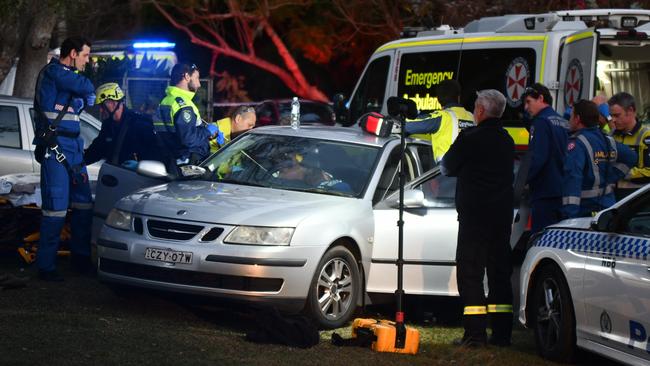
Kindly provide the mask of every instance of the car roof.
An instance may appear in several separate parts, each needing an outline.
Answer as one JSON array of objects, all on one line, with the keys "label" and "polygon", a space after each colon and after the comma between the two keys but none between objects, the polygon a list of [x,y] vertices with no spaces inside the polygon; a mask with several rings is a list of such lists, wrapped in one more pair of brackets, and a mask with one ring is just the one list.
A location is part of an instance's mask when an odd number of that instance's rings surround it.
[{"label": "car roof", "polygon": [[[295,130],[288,126],[265,126],[253,129],[248,132],[254,134],[269,134],[278,135],[297,136],[309,138],[315,138],[350,143],[381,147],[385,146],[389,141],[399,140],[399,135],[391,135],[387,137],[381,137],[365,132],[359,126],[346,127],[324,126],[316,126],[311,125],[301,127]],[[406,140],[412,141],[411,138]]]},{"label": "car roof", "polygon": [[0,100],[5,101],[9,101],[17,103],[29,104],[33,104],[33,99],[17,97],[6,95],[0,95]]}]

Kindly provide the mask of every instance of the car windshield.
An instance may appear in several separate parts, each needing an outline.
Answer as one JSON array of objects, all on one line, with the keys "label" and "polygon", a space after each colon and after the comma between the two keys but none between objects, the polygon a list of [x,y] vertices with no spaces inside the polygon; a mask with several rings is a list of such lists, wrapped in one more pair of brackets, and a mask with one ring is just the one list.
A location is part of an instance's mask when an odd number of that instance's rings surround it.
[{"label": "car windshield", "polygon": [[279,189],[292,190],[350,197],[360,197],[367,185],[380,150],[376,147],[312,138],[266,134],[248,134],[238,139],[207,160],[202,164],[210,171],[209,180],[239,184],[269,187]]}]

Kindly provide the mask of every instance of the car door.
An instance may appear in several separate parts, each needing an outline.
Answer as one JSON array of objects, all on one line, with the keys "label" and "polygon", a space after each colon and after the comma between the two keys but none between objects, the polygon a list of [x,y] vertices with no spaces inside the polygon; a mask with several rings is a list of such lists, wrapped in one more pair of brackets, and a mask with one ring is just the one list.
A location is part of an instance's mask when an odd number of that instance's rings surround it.
[{"label": "car door", "polygon": [[558,72],[559,86],[558,97],[556,103],[556,110],[561,113],[575,102],[581,99],[590,99],[594,94],[594,81],[596,78],[596,54],[599,34],[592,28],[566,36],[561,46]]},{"label": "car door", "polygon": [[[410,294],[443,295],[458,295],[455,272],[456,241],[458,225],[454,201],[456,178],[443,176],[438,170],[433,170],[416,180],[407,188],[423,192],[425,200],[421,207],[406,208],[403,215],[404,225],[403,253],[404,261],[404,290]],[[375,241],[373,250],[368,291],[393,292],[396,288],[397,269],[395,263],[398,247],[398,193],[396,192],[377,205],[374,210],[375,222]]]},{"label": "car door", "polygon": [[650,361],[648,337],[650,333],[650,263],[648,259],[650,252],[650,192],[628,202],[613,213],[614,232],[598,234],[593,238],[591,249],[587,251],[584,280],[584,301],[587,318],[587,330],[590,338],[594,341]]},{"label": "car door", "polygon": [[33,159],[33,155],[29,147],[32,141],[28,141],[28,135],[26,130],[25,117],[21,104],[8,101],[3,101],[0,105],[0,153],[3,162],[0,166],[0,175],[19,173],[34,172]]}]

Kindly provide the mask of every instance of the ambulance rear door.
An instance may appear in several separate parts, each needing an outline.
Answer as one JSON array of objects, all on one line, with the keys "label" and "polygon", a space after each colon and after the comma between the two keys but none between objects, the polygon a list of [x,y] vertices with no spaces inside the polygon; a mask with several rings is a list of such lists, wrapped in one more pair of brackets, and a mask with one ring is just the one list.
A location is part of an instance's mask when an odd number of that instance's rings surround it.
[{"label": "ambulance rear door", "polygon": [[575,102],[581,99],[591,99],[594,94],[596,71],[596,54],[599,34],[592,27],[569,35],[562,41],[560,55],[558,73],[559,86],[558,97],[556,103],[556,111],[561,114],[570,106]]}]

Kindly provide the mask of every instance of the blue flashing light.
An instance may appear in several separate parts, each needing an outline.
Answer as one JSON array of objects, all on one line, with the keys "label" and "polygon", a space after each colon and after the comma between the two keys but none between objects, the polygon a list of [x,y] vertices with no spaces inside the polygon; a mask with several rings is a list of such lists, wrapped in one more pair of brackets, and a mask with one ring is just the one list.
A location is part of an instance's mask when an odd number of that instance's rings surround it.
[{"label": "blue flashing light", "polygon": [[162,41],[164,42],[137,42],[133,43],[133,48],[138,49],[170,49],[175,47],[175,43],[170,42],[166,42]]}]

